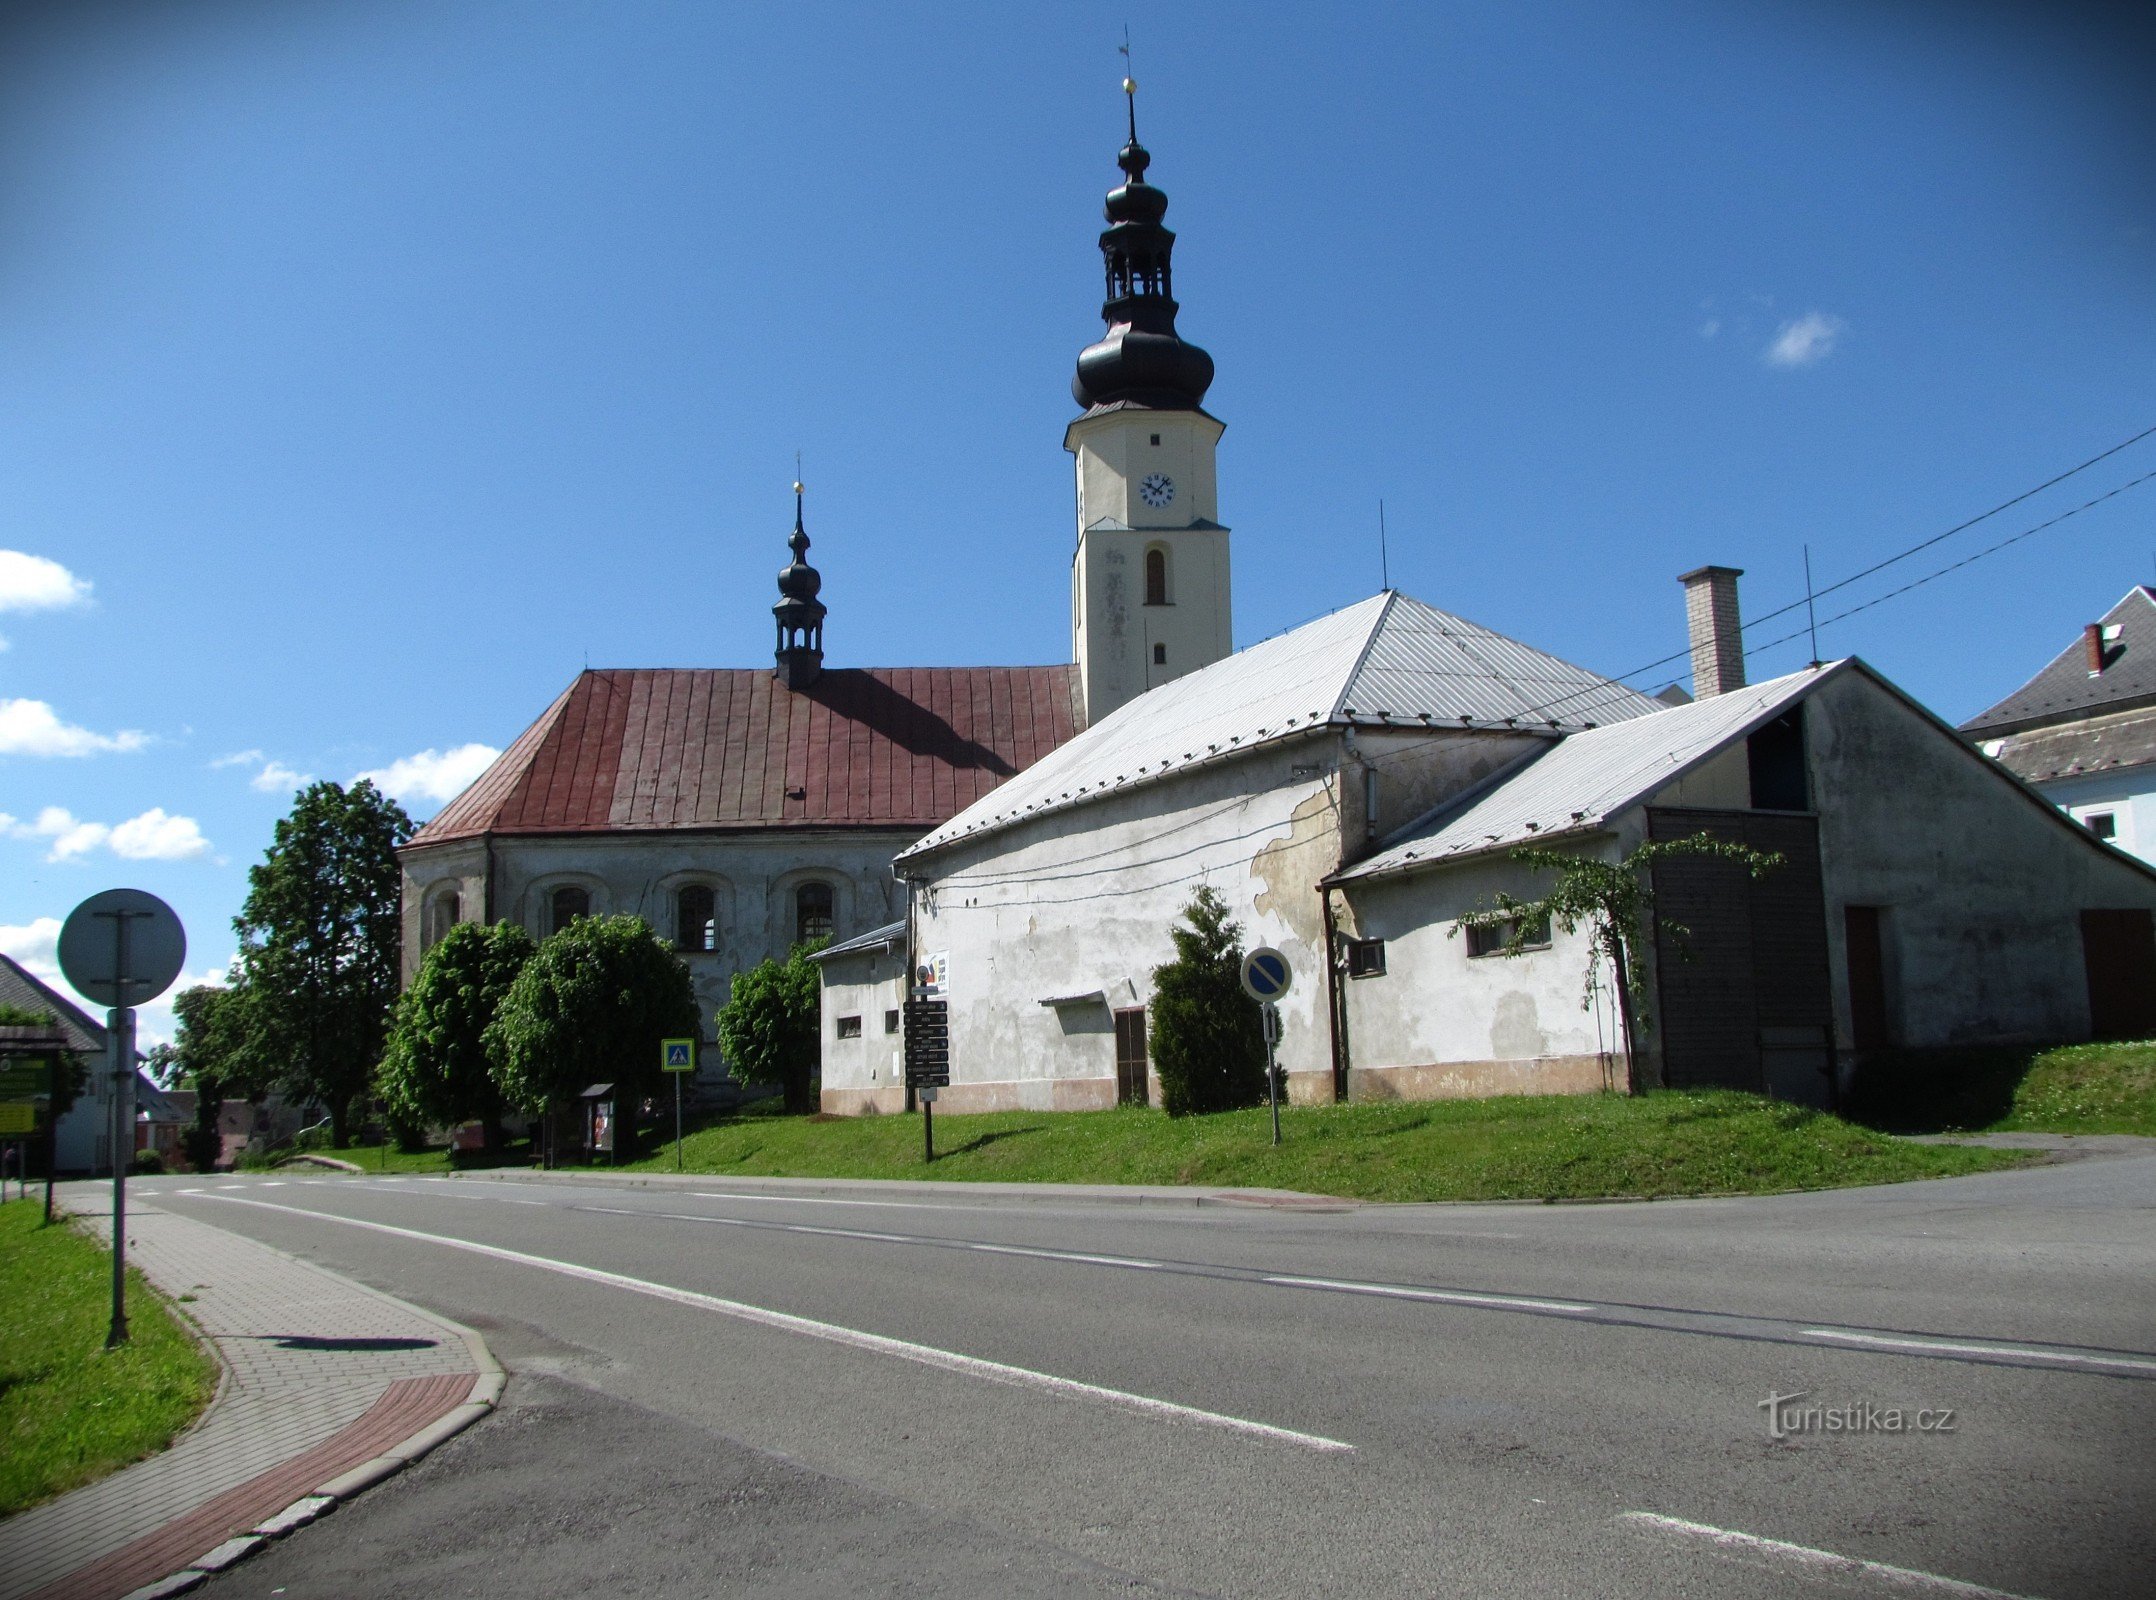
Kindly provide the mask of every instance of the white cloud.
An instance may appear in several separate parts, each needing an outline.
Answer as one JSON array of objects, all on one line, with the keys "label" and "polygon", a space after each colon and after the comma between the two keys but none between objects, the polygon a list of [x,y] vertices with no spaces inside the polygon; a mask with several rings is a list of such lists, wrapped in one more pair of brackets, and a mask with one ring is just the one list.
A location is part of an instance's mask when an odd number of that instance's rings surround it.
[{"label": "white cloud", "polygon": [[88,603],[93,586],[52,560],[18,551],[0,549],[0,612],[66,609]]},{"label": "white cloud", "polygon": [[1717,336],[1721,329],[1722,324],[1719,318],[1709,317],[1699,325],[1699,335],[1704,339],[1711,339]]},{"label": "white cloud", "polygon": [[0,951],[16,961],[40,980],[56,984],[61,982],[57,956],[57,942],[63,923],[58,917],[40,917],[25,925],[0,925]]},{"label": "white cloud", "polygon": [[216,759],[209,764],[213,769],[240,766],[255,766],[259,768],[249,780],[251,788],[264,793],[288,794],[313,782],[313,775],[301,772],[257,749],[249,749]]},{"label": "white cloud", "polygon": [[49,703],[27,699],[0,699],[0,755],[24,755],[44,757],[82,757],[100,753],[139,751],[149,742],[146,735],[136,730],[107,735],[61,721]]},{"label": "white cloud", "polygon": [[1763,357],[1769,364],[1785,367],[1800,367],[1815,364],[1833,351],[1846,325],[1839,317],[1815,310],[1782,324]]},{"label": "white cloud", "polygon": [[387,767],[360,773],[357,780],[370,780],[385,793],[396,799],[419,798],[444,804],[468,787],[501,753],[498,749],[475,741],[445,752],[431,749],[396,760]]},{"label": "white cloud", "polygon": [[184,860],[208,854],[210,846],[194,818],[170,815],[158,806],[114,826],[76,818],[63,807],[49,806],[42,809],[34,823],[22,823],[11,817],[0,816],[0,830],[15,838],[49,840],[48,860],[57,862],[79,858],[104,845],[115,855],[131,860]]}]

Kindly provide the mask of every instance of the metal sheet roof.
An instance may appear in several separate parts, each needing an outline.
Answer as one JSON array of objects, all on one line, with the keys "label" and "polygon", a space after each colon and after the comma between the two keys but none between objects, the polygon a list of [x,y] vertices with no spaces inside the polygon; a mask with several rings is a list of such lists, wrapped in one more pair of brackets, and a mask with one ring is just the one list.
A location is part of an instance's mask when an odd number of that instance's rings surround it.
[{"label": "metal sheet roof", "polygon": [[1399,593],[1388,591],[1269,639],[1136,698],[941,827],[900,857],[902,861],[952,843],[1316,729],[1344,725],[1396,728],[1479,727],[1564,732],[1662,712],[1660,701]]},{"label": "metal sheet roof", "polygon": [[1571,735],[1532,755],[1478,791],[1456,798],[1394,836],[1383,851],[1334,877],[1339,882],[1367,880],[1562,835],[1597,831],[1711,755],[1765,723],[1849,664],[1841,661],[1611,726]]},{"label": "metal sheet roof", "polygon": [[2156,710],[2141,709],[2075,721],[2063,726],[2037,727],[1983,743],[1983,748],[2020,777],[2035,783],[2156,763]]},{"label": "metal sheet roof", "polygon": [[904,940],[906,925],[902,920],[884,925],[812,953],[807,959],[819,963],[837,957],[893,948]]},{"label": "metal sheet roof", "polygon": [[1082,721],[1074,668],[1062,667],[833,669],[799,689],[781,684],[768,669],[586,670],[480,778],[417,833],[407,850],[487,833],[522,835],[704,828],[871,827],[926,830],[967,806],[1071,737]]}]

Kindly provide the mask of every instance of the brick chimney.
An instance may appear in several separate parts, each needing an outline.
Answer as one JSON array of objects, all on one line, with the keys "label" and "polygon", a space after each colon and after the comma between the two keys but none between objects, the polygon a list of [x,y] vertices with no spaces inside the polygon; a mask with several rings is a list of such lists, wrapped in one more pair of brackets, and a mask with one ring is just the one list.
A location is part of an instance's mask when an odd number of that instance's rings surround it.
[{"label": "brick chimney", "polygon": [[1700,701],[1743,687],[1746,683],[1737,584],[1742,570],[1709,565],[1681,575],[1679,582],[1684,583],[1694,694]]},{"label": "brick chimney", "polygon": [[2091,677],[2100,676],[2106,666],[2105,655],[2104,629],[2101,623],[2090,623],[2085,626],[2084,635],[2088,673]]}]

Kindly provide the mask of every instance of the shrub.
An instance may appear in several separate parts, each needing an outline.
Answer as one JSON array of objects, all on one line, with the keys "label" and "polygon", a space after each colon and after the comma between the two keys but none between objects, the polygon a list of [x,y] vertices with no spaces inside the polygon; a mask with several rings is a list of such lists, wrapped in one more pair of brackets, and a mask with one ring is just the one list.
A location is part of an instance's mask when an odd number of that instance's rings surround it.
[{"label": "shrub", "polygon": [[820,973],[808,956],[824,942],[820,940],[795,945],[784,964],[769,958],[732,980],[728,999],[716,1015],[719,1040],[733,1076],[743,1081],[780,1084],[787,1112],[798,1114],[815,1110],[813,1079],[820,1062]]},{"label": "shrub", "polygon": [[139,1176],[162,1176],[166,1170],[161,1154],[153,1149],[142,1149],[135,1152],[130,1163],[130,1173]]},{"label": "shrub", "polygon": [[1178,956],[1155,970],[1151,1026],[1153,1059],[1161,1081],[1164,1107],[1170,1115],[1226,1110],[1258,1103],[1265,1097],[1265,1049],[1260,1008],[1241,988],[1240,969],[1244,954],[1240,926],[1228,919],[1226,904],[1212,888],[1201,885],[1184,913],[1188,925],[1170,929]]},{"label": "shrub", "polygon": [[388,1125],[403,1148],[430,1126],[477,1120],[483,1124],[489,1149],[500,1144],[503,1103],[485,1038],[502,1002],[536,948],[528,931],[505,921],[491,927],[475,923],[458,924],[426,952],[412,985],[398,1002],[390,1041],[376,1077]]}]

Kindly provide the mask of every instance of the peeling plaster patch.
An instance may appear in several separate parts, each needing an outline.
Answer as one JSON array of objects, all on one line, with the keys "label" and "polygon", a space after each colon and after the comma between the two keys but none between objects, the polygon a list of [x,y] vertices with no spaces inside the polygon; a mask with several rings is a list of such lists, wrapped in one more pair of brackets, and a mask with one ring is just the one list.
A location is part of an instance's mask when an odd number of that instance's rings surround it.
[{"label": "peeling plaster patch", "polygon": [[1548,1041],[1540,1025],[1536,1001],[1532,995],[1523,991],[1511,991],[1502,996],[1495,1009],[1490,1033],[1491,1057],[1500,1060],[1521,1060],[1540,1057],[1549,1053]]},{"label": "peeling plaster patch", "polygon": [[1324,931],[1319,897],[1313,886],[1339,862],[1336,810],[1329,790],[1322,787],[1297,806],[1289,820],[1289,836],[1266,845],[1253,857],[1252,876],[1266,886],[1253,901],[1256,913],[1278,917],[1308,948],[1323,949]]}]

